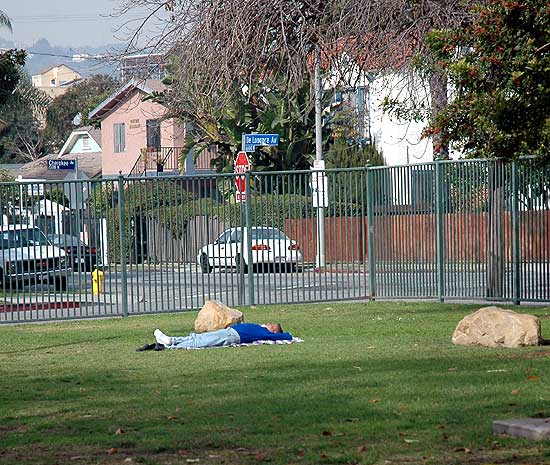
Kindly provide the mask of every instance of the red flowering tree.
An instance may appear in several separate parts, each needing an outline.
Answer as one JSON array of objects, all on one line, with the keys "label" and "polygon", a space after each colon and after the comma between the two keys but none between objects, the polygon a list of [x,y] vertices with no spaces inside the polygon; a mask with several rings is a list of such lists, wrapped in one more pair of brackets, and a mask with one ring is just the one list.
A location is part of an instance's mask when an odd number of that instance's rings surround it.
[{"label": "red flowering tree", "polygon": [[550,3],[546,0],[491,0],[477,6],[471,23],[462,29],[438,30],[429,34],[427,41],[436,59],[436,65],[446,71],[454,94],[451,102],[435,116],[424,135],[439,135],[442,144],[452,143],[455,148],[461,148],[468,156],[510,159],[528,155],[534,155],[550,161]]}]

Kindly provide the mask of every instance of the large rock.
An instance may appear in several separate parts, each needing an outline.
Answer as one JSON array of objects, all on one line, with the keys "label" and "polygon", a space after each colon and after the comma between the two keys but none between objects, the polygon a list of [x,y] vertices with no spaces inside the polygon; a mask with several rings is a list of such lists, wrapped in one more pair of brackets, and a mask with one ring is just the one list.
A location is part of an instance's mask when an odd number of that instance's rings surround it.
[{"label": "large rock", "polygon": [[513,311],[492,306],[483,308],[463,318],[457,326],[452,336],[452,344],[463,345],[478,345],[490,347],[513,347],[538,345],[541,340],[541,328],[539,319],[535,316],[526,314],[520,314]]},{"label": "large rock", "polygon": [[211,300],[213,301],[207,301],[199,312],[195,321],[195,332],[199,333],[203,332],[212,331],[225,328],[233,324],[245,322],[242,312],[231,308],[218,301]]}]

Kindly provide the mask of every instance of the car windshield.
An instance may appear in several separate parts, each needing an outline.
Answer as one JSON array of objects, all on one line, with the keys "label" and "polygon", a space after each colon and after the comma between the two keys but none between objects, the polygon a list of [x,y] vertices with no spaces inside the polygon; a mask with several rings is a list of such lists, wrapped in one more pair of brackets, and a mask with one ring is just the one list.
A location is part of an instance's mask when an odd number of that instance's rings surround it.
[{"label": "car windshield", "polygon": [[74,236],[68,235],[55,235],[51,236],[48,236],[52,242],[56,245],[71,246],[80,246],[85,245],[80,239]]},{"label": "car windshield", "polygon": [[272,228],[260,228],[258,229],[253,229],[251,234],[252,240],[288,240],[288,237],[280,231],[276,229]]},{"label": "car windshield", "polygon": [[40,229],[36,228],[4,231],[1,234],[2,244],[2,248],[9,248],[29,246],[51,245],[48,239]]}]

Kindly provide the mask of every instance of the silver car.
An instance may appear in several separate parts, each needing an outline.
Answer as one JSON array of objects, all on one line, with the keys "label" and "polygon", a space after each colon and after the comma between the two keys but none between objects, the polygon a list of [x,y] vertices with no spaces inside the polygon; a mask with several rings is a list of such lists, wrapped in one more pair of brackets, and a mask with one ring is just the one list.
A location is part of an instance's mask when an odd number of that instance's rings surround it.
[{"label": "silver car", "polygon": [[31,226],[21,225],[8,225],[0,227],[0,287],[5,288],[21,288],[27,284],[44,283],[50,283],[55,285],[56,289],[61,290],[67,289],[67,277],[71,271],[70,264],[66,262],[66,256],[65,252],[52,244],[40,229]]}]

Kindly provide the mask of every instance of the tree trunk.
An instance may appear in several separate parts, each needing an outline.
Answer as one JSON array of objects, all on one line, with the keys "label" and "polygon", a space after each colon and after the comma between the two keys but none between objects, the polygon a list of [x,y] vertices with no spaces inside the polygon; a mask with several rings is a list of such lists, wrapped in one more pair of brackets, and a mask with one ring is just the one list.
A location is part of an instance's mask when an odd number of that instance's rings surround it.
[{"label": "tree trunk", "polygon": [[[437,70],[432,73],[430,80],[431,112],[432,120],[439,112],[446,108],[448,104],[447,83],[447,75]],[[449,159],[449,149],[447,144],[442,142],[442,133],[432,135],[432,139],[434,150],[434,159]]]}]

